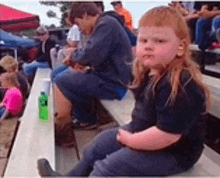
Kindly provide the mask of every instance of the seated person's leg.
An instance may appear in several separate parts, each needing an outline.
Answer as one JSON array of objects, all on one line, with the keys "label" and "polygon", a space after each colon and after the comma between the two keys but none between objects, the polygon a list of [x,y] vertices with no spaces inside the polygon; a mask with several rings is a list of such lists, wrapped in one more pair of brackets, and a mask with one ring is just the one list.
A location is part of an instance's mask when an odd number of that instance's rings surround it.
[{"label": "seated person's leg", "polygon": [[57,107],[58,116],[62,118],[62,122],[64,120],[66,120],[66,124],[69,120],[70,122],[71,114],[71,110],[72,106],[71,102],[67,99],[56,85],[54,87],[55,101],[56,109]]},{"label": "seated person's leg", "polygon": [[213,35],[213,41],[217,41],[220,42],[220,15],[218,16],[217,16],[213,19],[212,23]]},{"label": "seated person's leg", "polygon": [[190,35],[191,43],[194,43],[195,39],[196,24],[197,20],[198,19],[191,19],[187,21],[187,24],[189,28]]},{"label": "seated person's leg", "polygon": [[[84,150],[83,157],[75,167],[68,173],[64,176],[76,176],[80,177],[83,176],[87,176],[92,172],[95,161],[103,159],[108,155],[122,148],[122,145],[118,143],[116,139],[116,135],[118,134],[118,128],[113,128],[115,129],[111,129],[104,131],[96,136],[96,137],[88,147]],[[62,176],[55,171],[54,172],[49,164],[49,163],[46,159],[42,159],[38,160],[38,169],[41,176]]]},{"label": "seated person's leg", "polygon": [[211,30],[211,26],[212,20],[204,19],[199,19],[196,24],[196,44],[198,44],[200,49],[203,50],[207,49],[211,44],[210,43],[208,40],[209,36],[208,32],[212,31]]},{"label": "seated person's leg", "polygon": [[24,63],[23,68],[25,74],[27,75],[28,79],[33,79],[35,75],[37,69],[40,68],[48,68],[49,66],[50,65],[46,62],[40,62],[34,61],[31,63]]},{"label": "seated person's leg", "polygon": [[62,65],[52,71],[51,76],[51,78],[52,82],[53,82],[56,76],[61,74],[63,72],[68,69],[68,66],[64,65]]},{"label": "seated person's leg", "polygon": [[[65,73],[62,75],[60,75],[55,78],[54,83],[56,84],[63,95],[74,104],[73,107],[76,106],[77,119],[81,120],[82,122],[86,122],[90,121],[92,123],[96,122],[96,120],[88,108],[84,108],[88,106],[88,102],[93,98],[106,99],[121,99],[124,95],[126,91],[126,88],[119,84],[108,83],[98,77],[98,76],[90,74],[74,73]],[[91,115],[91,118],[87,117]],[[81,118],[78,117],[81,116]]]}]

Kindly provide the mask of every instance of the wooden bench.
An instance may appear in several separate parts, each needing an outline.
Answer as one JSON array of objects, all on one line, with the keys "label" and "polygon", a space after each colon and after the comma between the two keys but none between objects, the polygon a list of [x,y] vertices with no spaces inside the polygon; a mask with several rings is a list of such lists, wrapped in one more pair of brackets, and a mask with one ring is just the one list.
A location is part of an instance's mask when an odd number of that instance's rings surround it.
[{"label": "wooden bench", "polygon": [[[220,54],[220,48],[215,48],[213,49],[206,49],[205,52],[216,53],[216,54]],[[199,48],[197,44],[191,44],[190,47],[191,50],[197,51],[201,51]]]},{"label": "wooden bench", "polygon": [[213,101],[212,106],[210,111],[210,115],[211,114],[220,119],[220,108],[219,110],[220,102],[220,79],[206,75],[202,75],[203,79],[203,82],[207,84],[210,90],[212,95],[212,99]]},{"label": "wooden bench", "polygon": [[[51,164],[54,169],[55,167],[55,148],[54,125],[52,116],[48,123],[42,123],[39,119],[39,114],[38,99],[40,92],[44,90],[43,84],[43,80],[50,80],[50,75],[51,69],[38,69],[32,87],[27,103],[23,116],[20,119],[20,124],[14,143],[5,172],[4,177],[10,178],[13,177],[39,177],[37,166],[37,159],[42,158],[47,158]],[[51,108],[51,113],[53,113],[53,107],[51,107],[51,103],[53,103],[52,93],[52,91],[50,88],[49,103],[49,108]]]},{"label": "wooden bench", "polygon": [[[174,176],[208,176],[206,177],[215,176],[220,176],[220,155],[207,146],[205,144],[205,148],[201,157],[197,163],[189,170],[183,173]],[[126,95],[121,101],[117,100],[102,100],[100,101],[101,103],[104,107],[119,125],[123,125],[129,123],[131,120],[131,116],[132,110],[134,107],[134,97],[131,91],[127,91]],[[220,89],[217,89],[216,85],[220,86],[220,84],[218,85],[215,79],[213,79],[208,76],[203,75],[203,81],[208,84],[211,90],[211,92],[215,93],[215,92],[219,94]],[[215,103],[210,113],[220,118],[220,113],[218,109],[217,108],[220,104],[220,100],[216,99],[215,98]]]}]

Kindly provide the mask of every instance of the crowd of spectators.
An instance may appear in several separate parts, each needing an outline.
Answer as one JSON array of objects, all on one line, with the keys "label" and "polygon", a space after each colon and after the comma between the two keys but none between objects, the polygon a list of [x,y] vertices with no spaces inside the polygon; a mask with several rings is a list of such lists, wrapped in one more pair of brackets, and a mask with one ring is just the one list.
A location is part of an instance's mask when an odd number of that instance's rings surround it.
[{"label": "crowd of spectators", "polygon": [[[174,8],[166,6],[153,8],[145,13],[139,21],[138,38],[134,57],[132,51],[132,45],[123,25],[113,15],[100,10],[94,2],[74,2],[69,14],[69,21],[78,26],[83,38],[79,42],[78,47],[68,48],[64,65],[53,70],[52,77],[54,88],[56,111],[55,118],[56,144],[60,146],[70,146],[75,145],[74,129],[94,126],[97,122],[95,115],[90,111],[89,104],[94,98],[98,99],[121,100],[129,87],[133,91],[135,100],[135,104],[132,114],[132,121],[120,128],[107,129],[99,134],[84,151],[83,157],[73,169],[63,176],[85,177],[92,176],[106,177],[111,176],[167,176],[184,172],[193,166],[201,156],[203,148],[203,135],[204,131],[203,116],[209,102],[209,91],[201,80],[201,73],[199,68],[191,58],[189,50],[190,38],[189,32],[185,18],[187,15],[179,4],[172,4]],[[38,171],[41,176],[52,176],[57,177],[62,176],[52,169],[47,159],[38,159]],[[114,9],[122,8],[121,3],[113,1]],[[134,67],[134,73],[131,72],[131,62]],[[123,11],[126,15],[128,13],[122,9],[117,12]],[[71,121],[73,115],[76,121]],[[132,81],[130,87],[128,85]]]},{"label": "crowd of spectators", "polygon": [[194,1],[196,2],[190,2],[172,1],[170,5],[177,9],[184,17],[187,22],[190,31],[191,41],[193,43],[197,44],[199,48],[203,51],[208,48],[212,47],[214,46],[212,46],[214,42],[220,42],[219,40],[220,32],[218,29],[220,28],[220,4],[219,2],[199,1],[201,2]]},{"label": "crowd of spectators", "polygon": [[[208,48],[220,38],[220,26],[219,22],[220,16],[219,3],[199,2],[171,2],[170,7],[159,7],[145,14],[140,22],[140,29],[139,49],[135,49],[137,42],[131,14],[123,6],[121,1],[111,1],[115,11],[104,11],[103,2],[96,1],[92,2],[75,2],[69,11],[66,23],[70,26],[66,46],[58,47],[50,37],[48,30],[43,25],[36,29],[36,38],[41,41],[39,50],[34,61],[23,63],[23,71],[31,85],[33,81],[37,68],[52,68],[51,78],[55,97],[56,112],[54,113],[55,121],[56,146],[70,147],[75,145],[74,129],[89,129],[96,128],[99,122],[89,106],[94,99],[122,100],[131,81],[139,93],[135,93],[137,103],[133,113],[134,121],[122,131],[115,130],[109,132],[110,143],[118,149],[109,151],[112,153],[121,149],[123,145],[118,146],[118,142],[127,143],[122,139],[130,136],[136,132],[149,131],[152,126],[155,132],[170,140],[169,144],[165,143],[165,150],[171,148],[171,152],[181,150],[181,159],[173,152],[175,159],[167,153],[156,159],[171,162],[171,166],[177,165],[176,160],[180,161],[182,165],[176,167],[168,174],[174,174],[186,170],[196,162],[201,154],[202,148],[202,135],[191,128],[200,129],[200,124],[192,122],[192,127],[186,124],[176,127],[179,121],[186,123],[186,117],[182,117],[185,111],[191,114],[190,118],[201,118],[201,113],[205,111],[205,98],[209,96],[205,87],[197,77],[198,69],[188,57],[188,52],[189,37],[187,23],[191,36],[191,42],[197,44],[202,51]],[[7,75],[2,75],[3,86],[7,86],[9,91],[19,88],[16,95],[20,96],[19,91],[21,91],[22,101],[28,96],[29,86],[24,75],[19,74],[16,62],[12,71],[7,68],[5,63],[13,63],[14,59],[7,56],[0,61],[3,72],[7,71]],[[149,40],[161,56],[155,65],[152,60],[148,63],[132,60],[136,57],[134,51],[141,55],[141,60],[153,59],[157,55],[152,53],[153,47],[147,44]],[[184,150],[179,147],[186,146],[196,140],[200,145],[187,147],[190,153],[190,166],[186,165],[184,155]],[[160,97],[164,99],[154,108],[145,96],[146,92],[149,97]],[[91,172],[92,168],[88,160],[80,162],[86,166],[76,170]],[[184,86],[190,94],[188,101],[183,92],[179,93],[178,85]],[[47,172],[48,164],[44,159],[43,163],[39,162],[39,170]],[[178,100],[174,107],[166,108],[169,98]],[[155,96],[151,95],[149,88],[155,89],[158,83],[161,84]],[[13,73],[14,83],[7,83],[9,73]],[[169,77],[173,80],[171,95],[168,83]],[[97,148],[98,141],[90,148],[90,152]],[[199,108],[195,111],[190,111],[191,104]],[[174,70],[178,76],[184,76],[174,80]],[[134,63],[135,72],[133,81],[132,63]],[[169,35],[167,39],[162,32],[161,28]],[[94,162],[98,159],[95,154],[91,156]],[[172,19],[181,26],[173,26]],[[154,154],[148,154],[146,163],[151,164],[148,156]],[[161,45],[166,53],[161,54]],[[101,172],[92,172],[95,174],[105,175]],[[168,21],[161,22],[162,16]],[[193,92],[198,94],[195,97],[191,96]],[[164,150],[164,147],[158,147],[159,151]],[[150,127],[145,121],[153,123]],[[184,108],[180,106],[181,102],[185,104]],[[146,121],[140,118],[141,113]],[[154,102],[158,102],[158,98],[154,98]],[[160,29],[156,24],[162,24]],[[155,29],[160,35],[155,35]],[[187,65],[187,71],[182,70]],[[49,174],[55,174],[50,169]],[[167,28],[166,23],[173,29]],[[98,137],[103,143],[103,138]],[[188,138],[182,138],[182,134]],[[161,96],[160,90],[164,91]],[[156,22],[151,20],[152,16]],[[105,133],[104,139],[108,137]],[[171,160],[167,161],[166,156]],[[163,139],[160,144],[164,144]],[[131,153],[126,153],[131,157]],[[104,167],[99,169],[104,171]],[[122,169],[120,173],[125,173]],[[160,60],[165,58],[167,61]],[[106,166],[101,164],[97,166]],[[161,105],[165,106],[166,110]],[[136,173],[136,170],[131,170]]]}]

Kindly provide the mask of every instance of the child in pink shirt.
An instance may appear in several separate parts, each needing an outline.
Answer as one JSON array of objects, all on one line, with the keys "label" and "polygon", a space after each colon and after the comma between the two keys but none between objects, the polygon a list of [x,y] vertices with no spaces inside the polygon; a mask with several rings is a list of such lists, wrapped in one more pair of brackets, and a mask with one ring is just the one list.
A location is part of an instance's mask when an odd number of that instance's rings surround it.
[{"label": "child in pink shirt", "polygon": [[12,115],[13,116],[17,116],[21,114],[23,106],[23,97],[19,89],[19,83],[17,77],[15,73],[5,73],[1,75],[1,79],[2,87],[6,89],[7,89],[7,91],[4,98],[2,103],[0,105],[0,122]]}]

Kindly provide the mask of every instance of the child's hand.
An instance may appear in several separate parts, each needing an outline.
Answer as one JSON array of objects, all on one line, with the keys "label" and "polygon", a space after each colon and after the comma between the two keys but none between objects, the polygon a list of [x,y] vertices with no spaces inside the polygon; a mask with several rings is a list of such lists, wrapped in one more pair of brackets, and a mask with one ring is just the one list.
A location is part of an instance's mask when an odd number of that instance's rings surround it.
[{"label": "child's hand", "polygon": [[127,146],[129,146],[129,139],[130,139],[132,135],[133,134],[125,130],[121,129],[119,129],[119,132],[116,138],[118,141],[119,142]]}]

